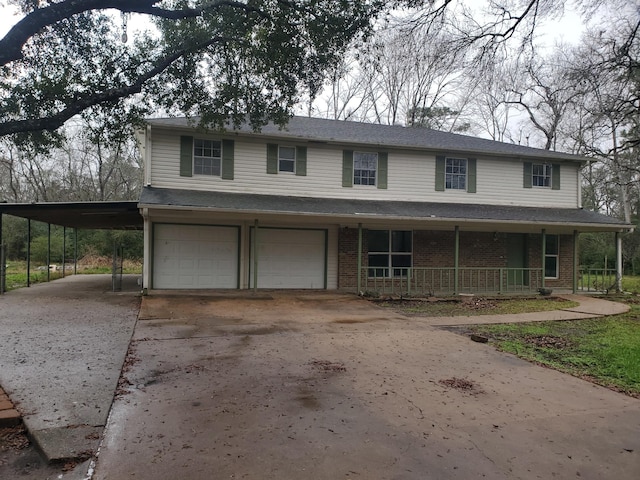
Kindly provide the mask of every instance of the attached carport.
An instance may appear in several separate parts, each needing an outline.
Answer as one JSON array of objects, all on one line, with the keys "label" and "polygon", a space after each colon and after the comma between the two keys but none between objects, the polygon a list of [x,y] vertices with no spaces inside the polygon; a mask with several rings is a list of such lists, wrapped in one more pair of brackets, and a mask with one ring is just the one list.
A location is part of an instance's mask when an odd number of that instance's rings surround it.
[{"label": "attached carport", "polygon": [[[64,237],[66,241],[66,229],[71,227],[76,235],[78,229],[142,230],[143,226],[143,219],[139,212],[137,201],[111,201],[107,202],[63,202],[29,203],[0,203],[0,294],[5,291],[6,263],[4,256],[4,241],[2,223],[4,214],[27,219],[27,283],[30,283],[30,264],[31,222],[36,221],[47,223],[49,234],[51,225],[61,226],[64,230]],[[66,254],[66,242],[63,249]]]}]

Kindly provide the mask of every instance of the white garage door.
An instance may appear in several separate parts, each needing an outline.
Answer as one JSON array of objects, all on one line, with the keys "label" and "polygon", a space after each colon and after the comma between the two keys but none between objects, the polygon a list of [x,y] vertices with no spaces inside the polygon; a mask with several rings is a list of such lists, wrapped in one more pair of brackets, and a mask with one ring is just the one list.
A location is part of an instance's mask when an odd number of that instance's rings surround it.
[{"label": "white garage door", "polygon": [[195,289],[218,288],[238,288],[238,228],[171,224],[154,224],[153,277],[153,289]]},{"label": "white garage door", "polygon": [[[326,232],[322,230],[264,229],[258,229],[258,288],[280,288],[321,289],[325,288],[326,256]],[[253,287],[253,271],[250,275],[250,283]],[[251,261],[251,269],[253,269],[253,261]]]}]

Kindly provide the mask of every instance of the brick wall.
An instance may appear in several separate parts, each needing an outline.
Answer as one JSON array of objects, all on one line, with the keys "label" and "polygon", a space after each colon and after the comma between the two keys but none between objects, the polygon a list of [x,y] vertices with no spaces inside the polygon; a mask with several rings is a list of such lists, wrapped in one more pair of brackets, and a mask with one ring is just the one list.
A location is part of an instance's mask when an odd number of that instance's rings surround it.
[{"label": "brick wall", "polygon": [[[507,234],[490,232],[460,232],[460,251],[459,266],[472,268],[489,267],[502,268],[507,267]],[[455,231],[437,231],[415,230],[413,236],[413,267],[441,268],[454,266]],[[357,262],[358,228],[341,228],[339,234],[339,244],[338,289],[354,289],[357,285]],[[559,255],[559,279],[553,280],[548,278],[545,282],[548,287],[556,287],[571,288],[573,279],[573,237],[570,235],[560,236]],[[528,268],[542,268],[541,251],[541,235],[531,234],[526,237],[528,248]],[[362,283],[364,286],[367,273],[367,230],[363,228],[362,277]]]}]

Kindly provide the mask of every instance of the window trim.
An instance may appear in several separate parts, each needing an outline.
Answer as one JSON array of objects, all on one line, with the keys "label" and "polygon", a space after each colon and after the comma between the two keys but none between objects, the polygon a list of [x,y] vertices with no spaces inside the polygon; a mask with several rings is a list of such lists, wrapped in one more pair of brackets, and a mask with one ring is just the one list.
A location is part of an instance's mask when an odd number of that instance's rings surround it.
[{"label": "window trim", "polygon": [[[371,279],[378,278],[407,278],[410,269],[413,268],[414,250],[414,230],[382,229],[371,229],[367,232],[375,231],[382,232],[387,232],[388,238],[388,251],[370,251],[367,244],[367,278]],[[410,252],[393,252],[393,232],[409,232],[411,240],[411,248]],[[387,256],[387,267],[371,266],[369,264],[370,255]],[[410,267],[393,267],[393,256],[408,256],[410,259]],[[377,269],[384,269],[385,274],[382,276],[371,275],[372,270],[374,271]],[[406,271],[398,275],[394,274],[396,269],[401,269]]]},{"label": "window trim", "polygon": [[[194,176],[214,177],[218,177],[222,178],[223,162],[224,155],[223,150],[223,141],[218,139],[195,138],[193,139],[192,156],[192,171]],[[215,162],[217,160],[219,167],[219,174],[212,173],[210,174],[196,171],[196,160],[197,158],[210,160]],[[219,144],[220,155],[218,157],[212,156],[196,155],[197,142],[209,142],[211,145],[212,154],[215,148],[214,144],[217,143]],[[211,167],[212,171],[215,169],[215,163],[212,163]]]},{"label": "window trim", "polygon": [[[353,186],[358,187],[378,187],[379,175],[379,163],[380,157],[379,152],[353,151],[353,167],[352,182]],[[356,157],[359,155],[375,155],[375,170],[365,170],[361,168],[359,169],[356,168]],[[360,183],[356,183],[356,171],[364,171],[362,170],[370,172],[373,171],[374,173],[374,183],[365,183],[367,184]],[[362,179],[362,176],[359,177]]]}]

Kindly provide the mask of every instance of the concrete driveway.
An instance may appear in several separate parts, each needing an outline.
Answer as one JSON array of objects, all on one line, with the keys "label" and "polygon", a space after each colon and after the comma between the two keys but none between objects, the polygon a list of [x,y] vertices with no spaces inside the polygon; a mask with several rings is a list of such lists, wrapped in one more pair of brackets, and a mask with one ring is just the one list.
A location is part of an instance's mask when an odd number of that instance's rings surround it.
[{"label": "concrete driveway", "polygon": [[[52,282],[12,291],[0,297],[0,383],[23,415],[24,422],[32,438],[49,460],[85,458],[97,449],[107,419],[122,366],[138,315],[139,305],[135,276],[125,276],[125,292],[111,293],[111,275],[76,275]],[[64,478],[81,478],[85,475],[67,473]]]},{"label": "concrete driveway", "polygon": [[428,320],[401,317],[355,296],[301,292],[249,294],[243,293],[213,296],[153,296],[144,298],[125,374],[132,388],[114,402],[93,476],[97,480],[144,479],[417,479],[522,478],[636,479],[640,470],[640,401],[551,370],[536,366],[431,325]]}]

